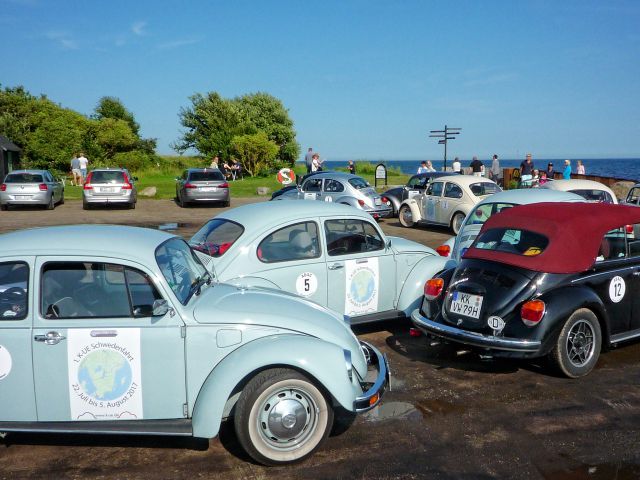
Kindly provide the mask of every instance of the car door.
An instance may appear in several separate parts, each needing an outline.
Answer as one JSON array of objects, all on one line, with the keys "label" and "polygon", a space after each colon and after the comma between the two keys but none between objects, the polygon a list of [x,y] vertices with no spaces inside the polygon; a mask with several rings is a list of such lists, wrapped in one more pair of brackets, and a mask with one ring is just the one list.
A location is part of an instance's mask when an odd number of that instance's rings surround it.
[{"label": "car door", "polygon": [[440,203],[439,209],[437,209],[436,215],[438,223],[449,224],[452,216],[457,211],[462,210],[461,205],[463,201],[463,191],[461,187],[452,181],[447,181],[445,184],[442,199]]},{"label": "car door", "polygon": [[307,179],[302,185],[301,189],[303,193],[303,200],[317,200],[321,198],[322,188],[322,179],[313,177]]},{"label": "car door", "polygon": [[628,329],[630,331],[636,331],[640,335],[640,247],[640,224],[635,224],[631,229],[633,233],[627,231],[627,250],[629,262],[633,269],[633,282],[630,288],[629,294],[632,300],[631,311],[631,317]]},{"label": "car door", "polygon": [[283,290],[297,294],[323,305],[327,306],[327,278],[325,258],[320,239],[319,228],[317,221],[305,221],[276,228],[262,237],[257,246],[255,258],[249,260],[254,263],[250,271],[255,272],[254,276],[265,279]]},{"label": "car door", "polygon": [[424,196],[423,197],[423,203],[422,207],[424,220],[430,223],[439,223],[438,212],[440,207],[441,199],[444,187],[444,182],[440,181],[433,181],[427,188]]},{"label": "car door", "polygon": [[385,243],[384,238],[376,226],[371,222],[358,218],[345,218],[341,219],[325,219],[323,228],[327,252],[328,307],[333,310],[353,317],[374,314],[395,309],[396,277],[395,259],[391,250]]},{"label": "car door", "polygon": [[39,277],[35,291],[38,301],[35,309],[32,341],[35,393],[39,421],[174,419],[183,418],[186,401],[183,323],[171,308],[163,316],[152,316],[155,301],[166,298],[153,282],[154,275],[139,265],[119,260],[72,257],[37,257],[36,267]]},{"label": "car door", "polygon": [[35,399],[33,393],[33,375],[31,345],[31,326],[33,315],[33,301],[31,297],[34,285],[32,270],[35,257],[24,258],[4,257],[0,263],[0,422],[17,421],[33,421],[37,420]]}]

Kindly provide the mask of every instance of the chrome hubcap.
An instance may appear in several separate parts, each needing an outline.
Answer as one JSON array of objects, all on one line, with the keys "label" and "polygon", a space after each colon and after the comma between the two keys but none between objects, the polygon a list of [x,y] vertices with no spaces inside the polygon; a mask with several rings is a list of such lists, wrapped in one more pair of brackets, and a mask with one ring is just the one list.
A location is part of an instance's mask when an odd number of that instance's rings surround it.
[{"label": "chrome hubcap", "polygon": [[304,442],[314,432],[318,418],[318,407],[311,396],[301,389],[287,389],[277,391],[266,399],[261,405],[258,420],[258,428],[266,442],[275,447],[282,449],[294,448]]},{"label": "chrome hubcap", "polygon": [[402,212],[402,216],[405,223],[412,223],[412,214],[410,210],[405,208]]},{"label": "chrome hubcap", "polygon": [[593,356],[595,348],[594,337],[594,333],[590,324],[583,320],[581,320],[572,326],[567,337],[567,350],[569,359],[572,364],[577,367],[581,367],[588,363]]}]

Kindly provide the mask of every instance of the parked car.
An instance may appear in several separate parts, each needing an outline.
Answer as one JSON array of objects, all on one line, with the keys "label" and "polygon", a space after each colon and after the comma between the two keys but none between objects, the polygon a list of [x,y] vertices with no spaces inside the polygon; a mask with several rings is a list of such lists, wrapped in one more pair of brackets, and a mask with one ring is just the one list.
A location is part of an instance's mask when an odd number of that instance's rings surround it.
[{"label": "parked car", "polygon": [[619,203],[613,191],[608,187],[602,183],[590,180],[576,179],[560,180],[549,181],[539,188],[561,191],[568,191],[580,195],[588,201],[615,204]]},{"label": "parked car", "polygon": [[137,189],[135,183],[137,179],[130,174],[128,170],[121,168],[102,168],[92,170],[88,174],[83,187],[83,209],[87,210],[95,206],[123,205],[131,209],[135,209],[137,201]]},{"label": "parked car", "polygon": [[500,187],[493,181],[472,175],[452,175],[434,180],[429,184],[425,192],[403,201],[399,211],[399,219],[402,226],[407,227],[412,227],[420,223],[442,225],[449,226],[455,235],[457,235],[464,220],[467,215],[475,205],[487,196],[501,191]]},{"label": "parked car", "polygon": [[191,238],[190,245],[211,257],[203,259],[218,280],[243,286],[247,285],[277,288],[306,297],[341,314],[349,315],[353,324],[409,316],[412,310],[419,306],[424,282],[443,268],[446,260],[436,255],[435,251],[418,243],[396,237],[386,237],[368,213],[344,205],[315,202],[270,202],[246,205],[227,211],[210,220]]},{"label": "parked car", "polygon": [[483,224],[493,215],[509,208],[519,205],[547,202],[585,202],[584,198],[576,194],[568,192],[543,189],[516,189],[496,193],[487,197],[476,205],[465,219],[457,236],[452,237],[436,249],[439,254],[450,259],[447,264],[447,268],[455,267],[463,254],[475,239]]},{"label": "parked car", "polygon": [[451,172],[428,172],[414,175],[410,178],[405,186],[391,188],[382,194],[388,200],[387,204],[393,208],[393,216],[397,216],[402,202],[407,199],[423,193],[430,182],[437,178],[454,174]]},{"label": "parked car", "polygon": [[230,195],[229,184],[225,178],[224,174],[218,169],[212,168],[192,168],[184,171],[180,177],[176,178],[176,202],[183,208],[193,203],[210,202],[216,202],[225,207],[230,206]]},{"label": "parked car", "polygon": [[365,211],[377,219],[391,216],[392,209],[387,203],[366,180],[359,176],[340,172],[322,172],[307,178],[302,182],[300,187],[286,192],[274,199],[275,201],[282,200],[317,200],[348,205]]},{"label": "parked car", "polygon": [[631,205],[636,206],[640,205],[640,184],[635,184],[629,191],[623,203],[627,205]]},{"label": "parked car", "polygon": [[50,210],[54,209],[55,205],[64,203],[64,186],[62,181],[56,180],[48,170],[16,170],[6,175],[2,184],[0,184],[0,209],[5,210],[13,206],[29,206],[38,205]]},{"label": "parked car", "polygon": [[317,171],[315,172],[311,172],[306,174],[301,177],[296,177],[296,182],[289,185],[284,186],[278,190],[274,191],[271,196],[271,200],[272,200],[286,192],[297,190],[302,183],[308,178],[315,175],[322,173],[336,173],[332,171]]},{"label": "parked car", "polygon": [[0,235],[0,432],[14,431],[167,435],[182,435],[209,438],[217,436],[222,418],[232,414],[238,441],[252,458],[264,464],[283,464],[300,460],[313,453],[331,431],[335,408],[357,413],[377,406],[388,383],[388,365],[378,349],[356,338],[345,319],[303,298],[268,289],[243,288],[214,282],[194,252],[182,238],[161,231],[131,227],[99,225],[80,225],[32,229]]},{"label": "parked car", "polygon": [[448,269],[425,283],[425,296],[421,308],[412,313],[413,323],[427,334],[480,349],[481,354],[524,359],[548,357],[564,375],[574,378],[586,375],[593,369],[602,349],[638,337],[640,333],[640,315],[637,309],[640,287],[638,273],[640,269],[640,210],[634,207],[596,203],[543,203],[513,207],[489,218],[456,269]]}]

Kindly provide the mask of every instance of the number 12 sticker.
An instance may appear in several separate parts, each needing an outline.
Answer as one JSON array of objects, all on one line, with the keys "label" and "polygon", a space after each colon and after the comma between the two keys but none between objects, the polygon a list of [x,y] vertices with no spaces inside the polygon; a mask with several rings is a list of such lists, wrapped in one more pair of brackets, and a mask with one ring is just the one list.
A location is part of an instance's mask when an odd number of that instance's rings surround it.
[{"label": "number 12 sticker", "polygon": [[615,276],[610,283],[609,290],[609,294],[612,302],[616,303],[620,302],[623,298],[625,294],[626,290],[626,286],[625,282],[623,278],[619,276]]}]

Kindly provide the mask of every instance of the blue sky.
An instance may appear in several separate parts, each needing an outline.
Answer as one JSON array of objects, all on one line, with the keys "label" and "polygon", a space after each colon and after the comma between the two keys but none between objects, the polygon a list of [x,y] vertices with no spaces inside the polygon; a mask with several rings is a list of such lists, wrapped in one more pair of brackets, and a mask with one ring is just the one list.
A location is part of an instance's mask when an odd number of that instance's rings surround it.
[{"label": "blue sky", "polygon": [[442,149],[427,133],[446,125],[463,128],[460,137],[449,145],[449,156],[520,158],[529,150],[538,158],[623,156],[640,158],[640,1],[630,1],[347,1],[138,1],[81,2],[33,0],[0,0],[0,82],[3,87],[22,85],[34,94],[46,94],[51,100],[89,116],[102,95],[118,96],[141,124],[143,136],[158,138],[158,153],[173,153],[168,145],[180,136],[179,109],[189,105],[189,95],[216,91],[227,98],[263,90],[281,99],[290,112],[302,150],[311,145],[327,159],[442,159]]}]

